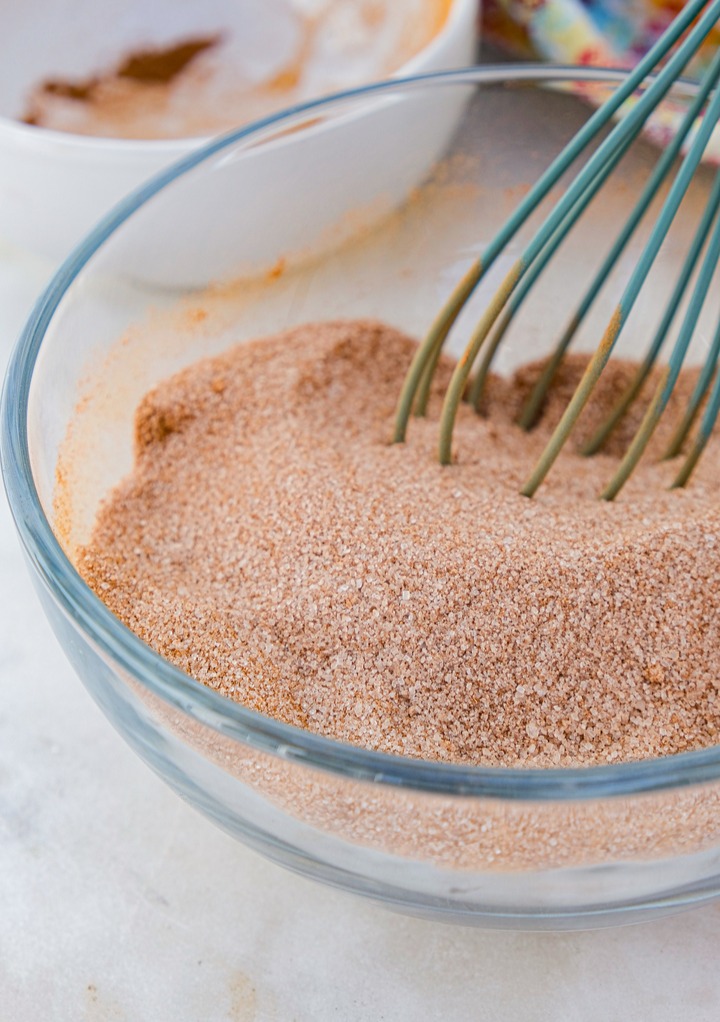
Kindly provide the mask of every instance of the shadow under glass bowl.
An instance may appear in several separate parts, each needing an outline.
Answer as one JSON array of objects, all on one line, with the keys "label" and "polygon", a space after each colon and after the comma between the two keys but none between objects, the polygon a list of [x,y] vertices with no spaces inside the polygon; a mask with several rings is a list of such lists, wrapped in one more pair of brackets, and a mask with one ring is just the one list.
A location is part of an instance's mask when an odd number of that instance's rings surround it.
[{"label": "shadow under glass bowl", "polygon": [[[100,500],[132,467],[133,412],[142,393],[175,370],[242,340],[320,318],[378,316],[419,337],[459,277],[553,157],[589,117],[592,108],[575,93],[614,88],[621,73],[528,67],[478,69],[393,81],[307,105],[215,141],[154,179],[111,212],[64,263],[40,299],[19,341],[6,378],[2,414],[2,467],[14,519],[46,614],[88,690],[123,737],[178,793],[235,836],[292,869],[409,911],[484,925],[557,928],[631,921],[705,901],[720,894],[720,748],[649,761],[582,769],[493,769],[414,760],[367,751],[287,726],[228,700],[177,670],[126,629],[85,585],[73,566],[74,551],[87,539]],[[640,139],[549,271],[502,351],[499,367],[504,370],[547,352],[569,310],[568,301],[598,265],[657,155],[649,143]],[[662,252],[623,344],[625,355],[640,350],[676,270],[676,247]],[[592,348],[644,237],[643,227],[578,340],[579,349]],[[495,273],[473,298],[453,337],[461,345],[497,277]],[[699,208],[708,189],[708,176],[701,170],[686,201]],[[688,244],[693,218],[678,227],[677,245]],[[509,250],[517,253],[534,228],[530,223]]]}]

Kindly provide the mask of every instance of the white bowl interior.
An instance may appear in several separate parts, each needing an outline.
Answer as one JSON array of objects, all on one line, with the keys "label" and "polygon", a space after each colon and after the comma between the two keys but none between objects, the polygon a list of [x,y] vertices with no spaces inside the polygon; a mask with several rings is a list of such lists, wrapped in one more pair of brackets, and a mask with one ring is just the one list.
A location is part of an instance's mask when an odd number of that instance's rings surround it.
[{"label": "white bowl interior", "polygon": [[[86,0],[29,0],[25,4],[5,5],[3,12],[4,59],[0,67],[0,238],[58,262],[115,203],[156,173],[197,146],[197,136],[156,139],[110,138],[40,128],[20,123],[33,87],[51,77],[76,81],[113,68],[119,60],[139,48],[165,47],[192,37],[209,37],[226,27],[218,62],[232,78],[239,66],[250,82],[271,77],[298,56],[299,13],[313,14],[324,9],[351,12],[381,8],[387,19],[383,33],[352,25],[314,37],[326,48],[321,60],[305,61],[306,75],[299,89],[282,89],[261,107],[263,114],[302,99],[399,73],[418,73],[468,65],[474,60],[479,0],[234,0],[183,0],[142,3],[138,0],[106,0],[99,4]],[[398,66],[397,42],[410,25],[416,33],[418,11],[441,13],[448,11],[442,30],[413,58]],[[196,113],[192,135],[209,135],[203,111],[228,111],[228,120],[214,130],[227,130],[249,120],[261,111],[241,102],[215,103],[215,89],[224,90],[221,74]],[[178,117],[183,104],[176,96]]]}]

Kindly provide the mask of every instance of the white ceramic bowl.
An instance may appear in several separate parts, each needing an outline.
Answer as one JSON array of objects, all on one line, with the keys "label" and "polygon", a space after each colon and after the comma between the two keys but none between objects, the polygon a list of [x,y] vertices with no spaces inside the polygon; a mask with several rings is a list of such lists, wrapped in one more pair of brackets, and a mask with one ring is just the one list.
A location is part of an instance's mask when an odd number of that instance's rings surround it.
[{"label": "white ceramic bowl", "polygon": [[[3,43],[8,48],[0,67],[0,238],[55,260],[65,255],[112,205],[148,178],[208,140],[201,138],[145,141],[84,136],[33,127],[14,119],[21,96],[48,74],[50,55],[61,45],[60,72],[87,65],[88,37],[94,24],[100,30],[112,16],[113,2],[102,4],[102,19],[95,4],[86,0],[58,0],[49,7],[45,0],[30,0],[3,11]],[[476,18],[479,0],[454,0],[444,27],[416,57],[397,69],[396,75],[414,74],[472,64],[476,42]],[[127,3],[123,4],[129,48],[135,31],[137,38],[147,38],[148,26],[159,18],[156,4],[134,4],[134,20],[127,17]],[[187,15],[188,5],[178,4],[179,8]],[[192,31],[202,31],[200,23]]]}]

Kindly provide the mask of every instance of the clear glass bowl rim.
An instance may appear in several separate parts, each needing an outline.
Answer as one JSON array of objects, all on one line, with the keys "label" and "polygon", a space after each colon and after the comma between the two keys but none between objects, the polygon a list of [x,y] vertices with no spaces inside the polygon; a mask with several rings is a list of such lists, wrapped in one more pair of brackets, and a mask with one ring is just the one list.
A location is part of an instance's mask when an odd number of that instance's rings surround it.
[{"label": "clear glass bowl rim", "polygon": [[[448,86],[507,84],[545,85],[596,82],[615,84],[623,81],[627,72],[611,69],[526,64],[485,66],[396,78],[301,104],[212,140],[162,171],[112,209],[67,257],[40,295],[19,337],[8,366],[2,395],[0,450],[3,477],[10,507],[26,557],[50,593],[91,644],[106,654],[150,692],[196,721],[246,745],[341,776],[409,789],[456,796],[532,802],[586,800],[656,792],[720,779],[720,746],[650,760],[593,767],[548,769],[479,767],[406,758],[351,746],[266,717],[217,693],[171,665],[119,621],[85,583],[62,550],[45,515],[32,477],[27,430],[28,402],[34,367],[50,322],[72,284],[97,251],[128,218],[166,186],[225,149],[314,112],[337,108],[363,97]],[[675,88],[676,94],[693,94],[694,83],[682,81]]]}]

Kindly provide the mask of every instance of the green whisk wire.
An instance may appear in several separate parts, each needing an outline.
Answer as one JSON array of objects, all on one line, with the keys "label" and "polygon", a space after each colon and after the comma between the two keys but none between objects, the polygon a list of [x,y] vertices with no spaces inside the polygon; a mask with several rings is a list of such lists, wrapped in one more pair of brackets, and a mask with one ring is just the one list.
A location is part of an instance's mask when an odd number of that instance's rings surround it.
[{"label": "green whisk wire", "polygon": [[[551,164],[489,245],[483,255],[472,264],[433,323],[423,343],[419,348],[407,373],[397,407],[393,442],[403,442],[418,389],[429,366],[436,364],[445,341],[460,312],[480,281],[512,238],[575,160],[651,73],[708,5],[708,0],[690,0],[663,35],[608,101],[595,112],[583,128]],[[702,18],[684,42],[683,50],[694,37],[699,40],[687,59],[699,48],[701,23],[707,23],[707,18]],[[720,15],[720,0],[713,0],[711,11],[715,11],[715,21]],[[677,73],[685,66],[685,60]]]}]

